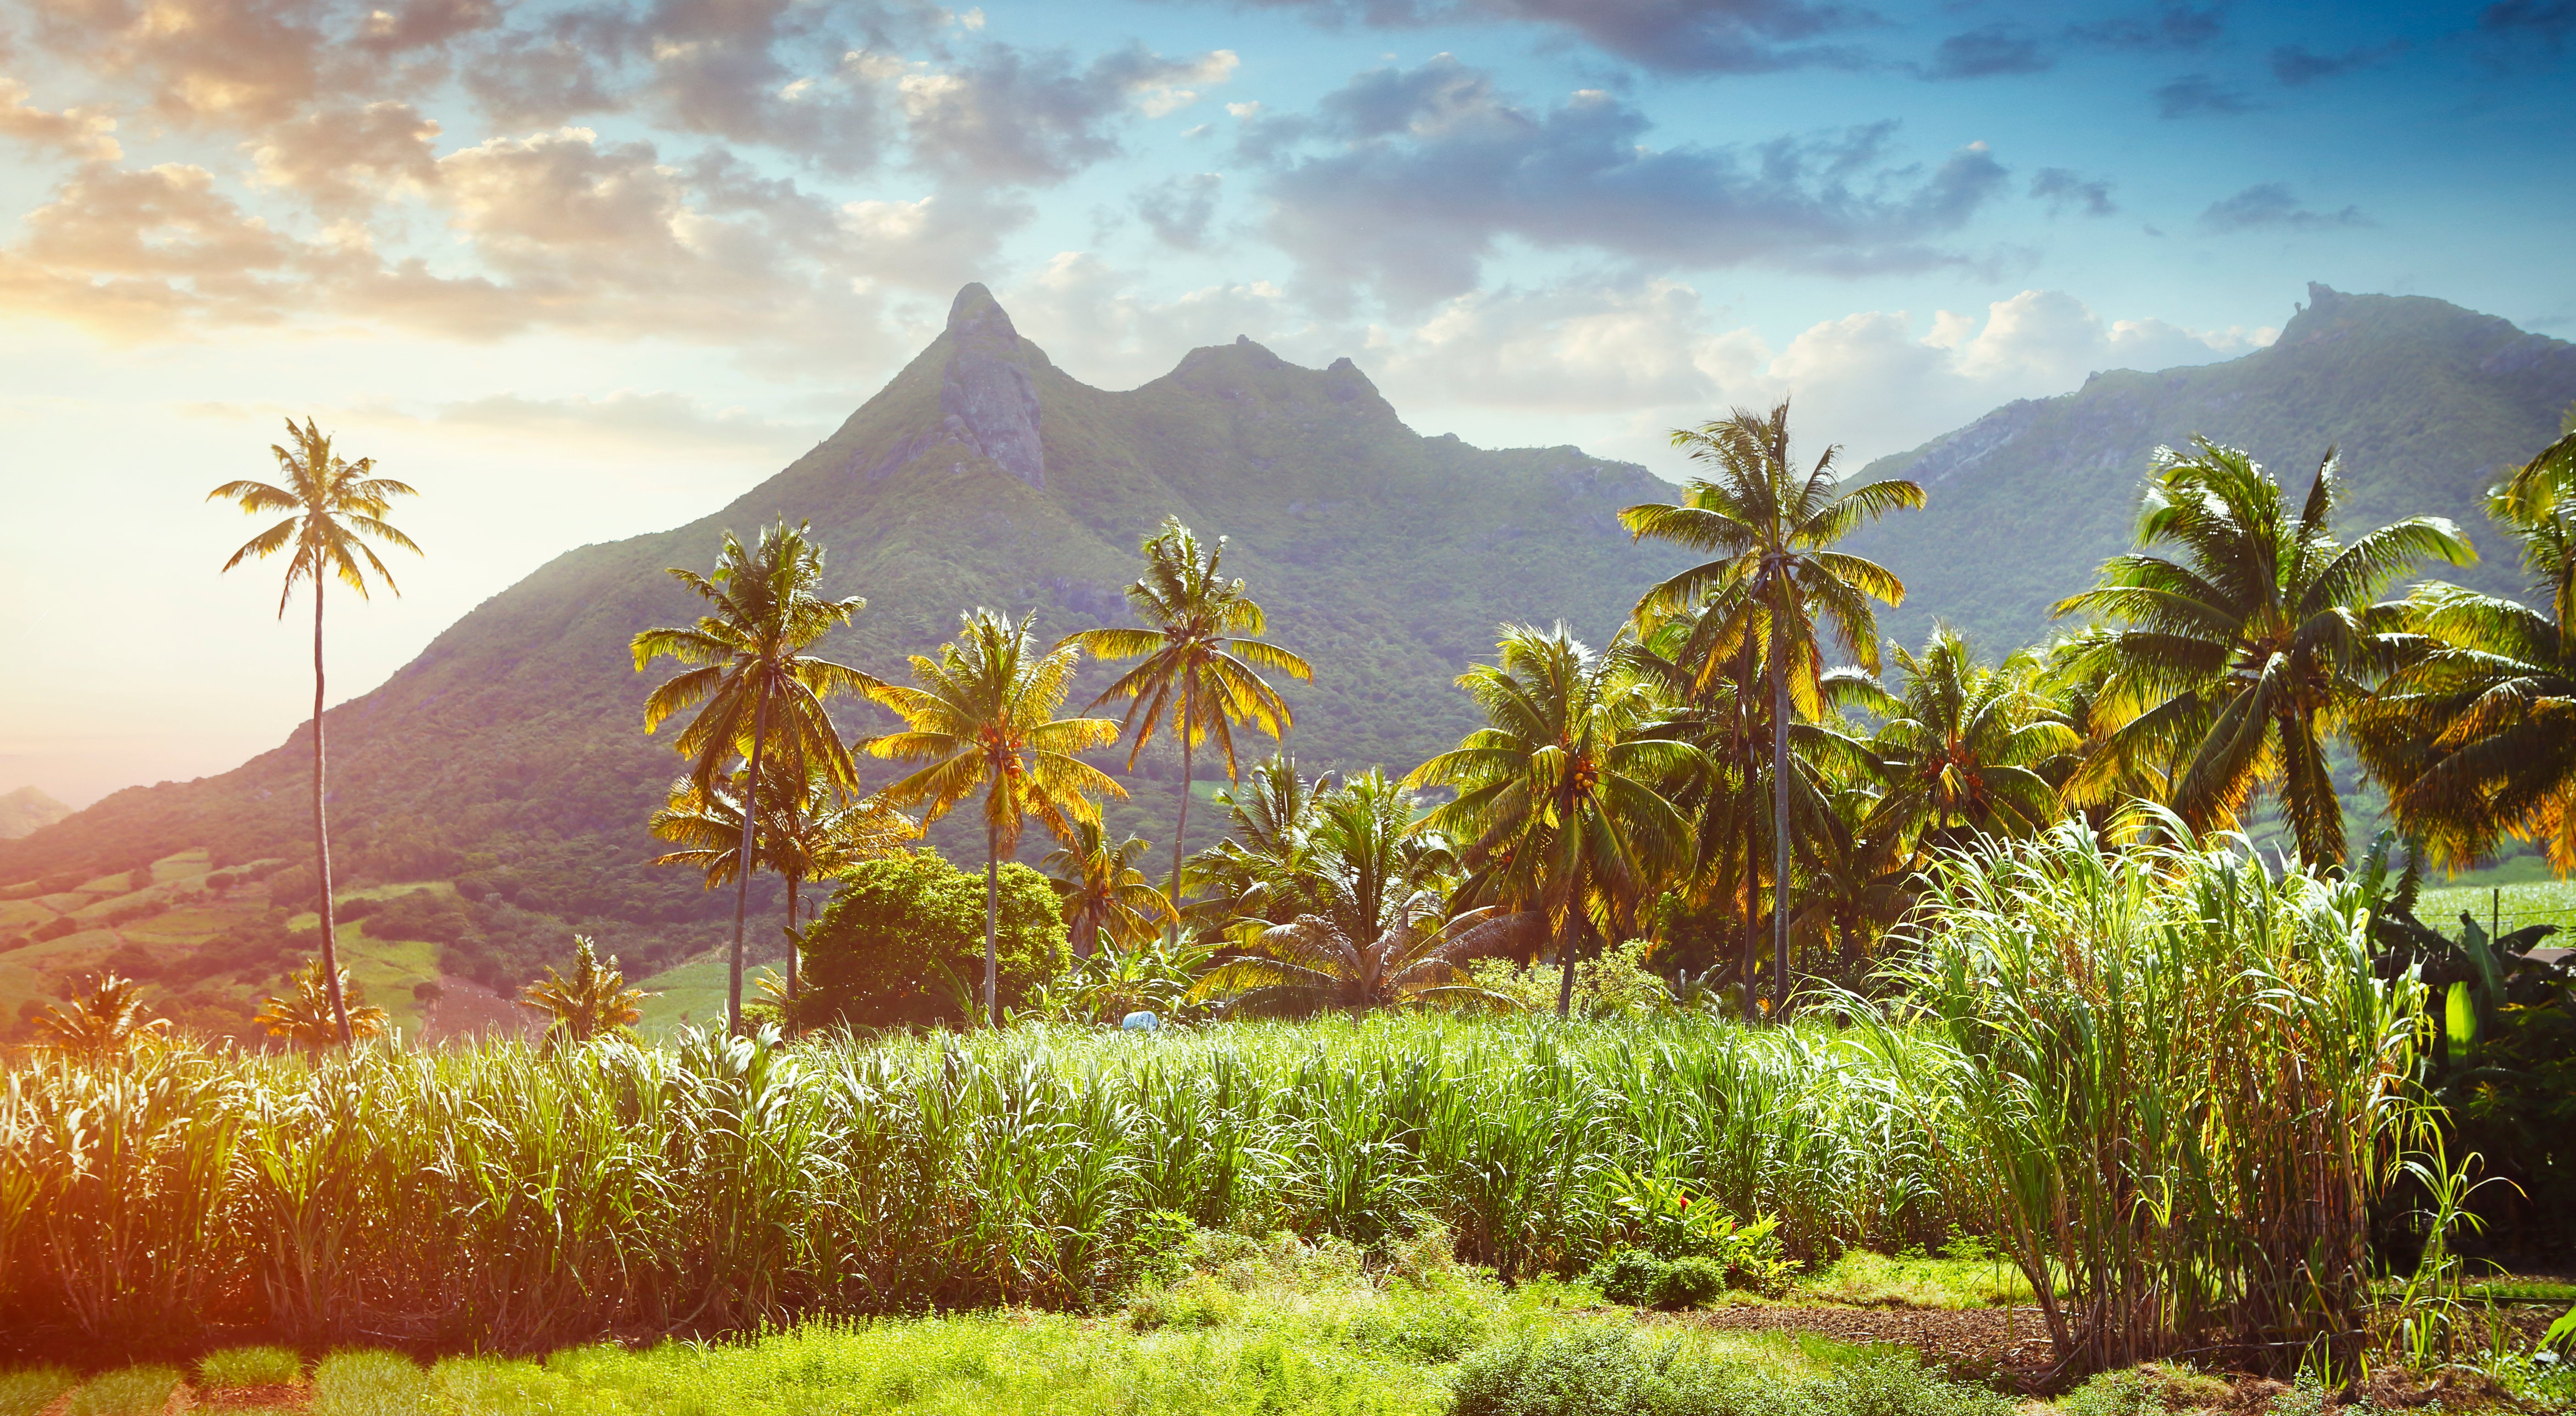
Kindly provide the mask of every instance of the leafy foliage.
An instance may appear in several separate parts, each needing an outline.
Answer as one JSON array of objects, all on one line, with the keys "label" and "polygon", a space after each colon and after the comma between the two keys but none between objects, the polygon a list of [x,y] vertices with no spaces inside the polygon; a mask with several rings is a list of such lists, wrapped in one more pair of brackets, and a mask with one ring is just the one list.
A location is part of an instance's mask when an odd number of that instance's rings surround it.
[{"label": "leafy foliage", "polygon": [[[960,997],[963,981],[973,973],[984,944],[985,882],[953,867],[925,848],[862,864],[848,871],[834,899],[804,934],[803,964],[808,995],[798,1014],[808,1024],[870,1027],[969,1023],[975,1012]],[[1001,867],[996,876],[998,974],[1002,1006],[1019,1007],[1038,986],[1058,973],[1067,957],[1066,930],[1056,894],[1043,875],[1016,863]]]},{"label": "leafy foliage", "polygon": [[548,1019],[549,1039],[578,1043],[633,1026],[642,1017],[636,1005],[646,996],[641,990],[627,988],[615,956],[600,960],[594,942],[586,936],[575,936],[575,965],[569,978],[548,966],[546,978],[521,990],[520,1005],[542,1012]]},{"label": "leafy foliage", "polygon": [[383,1034],[390,1016],[384,1008],[366,1003],[362,986],[349,979],[345,970],[340,971],[336,993],[325,986],[322,962],[317,958],[291,976],[296,991],[292,997],[270,996],[251,1020],[270,1035],[296,1045],[317,1049],[340,1041],[340,1024],[334,1016],[334,1000],[344,1001],[346,1025],[351,1040],[366,1040]]}]

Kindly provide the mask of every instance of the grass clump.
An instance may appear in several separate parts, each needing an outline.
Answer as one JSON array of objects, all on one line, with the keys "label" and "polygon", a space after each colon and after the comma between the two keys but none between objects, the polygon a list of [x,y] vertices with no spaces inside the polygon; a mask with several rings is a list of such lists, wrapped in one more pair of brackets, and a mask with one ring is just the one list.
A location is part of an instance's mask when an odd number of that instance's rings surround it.
[{"label": "grass clump", "polygon": [[0,1416],[36,1416],[77,1383],[79,1378],[67,1369],[51,1366],[43,1366],[0,1373]]},{"label": "grass clump", "polygon": [[302,1376],[301,1358],[292,1350],[274,1346],[253,1346],[225,1350],[207,1355],[198,1362],[197,1375],[200,1385],[215,1389],[233,1389],[294,1384]]},{"label": "grass clump", "polygon": [[2096,1375],[2058,1404],[2066,1416],[2160,1416],[2167,1412],[2222,1406],[2230,1399],[2234,1388],[2226,1380],[2177,1365],[2158,1362]]},{"label": "grass clump", "polygon": [[313,1376],[310,1409],[317,1416],[420,1416],[432,1387],[426,1373],[409,1358],[398,1353],[376,1350],[347,1350],[331,1354],[318,1365]]},{"label": "grass clump", "polygon": [[1791,1289],[1796,1301],[1927,1309],[1964,1309],[2032,1302],[2033,1294],[2028,1280],[2006,1260],[1990,1257],[1927,1257],[1918,1252],[1893,1256],[1855,1248],[1815,1273],[1796,1280]]},{"label": "grass clump", "polygon": [[184,1378],[178,1368],[147,1364],[105,1373],[87,1382],[74,1394],[67,1408],[67,1416],[159,1416]]},{"label": "grass clump", "polygon": [[1800,1379],[1764,1362],[1719,1356],[1675,1340],[1651,1345],[1626,1328],[1598,1325],[1547,1334],[1531,1334],[1478,1351],[1461,1363],[1453,1383],[1454,1416],[2014,1416],[2014,1403],[1990,1391],[1945,1380],[1902,1355],[1841,1350],[1820,1375]]}]

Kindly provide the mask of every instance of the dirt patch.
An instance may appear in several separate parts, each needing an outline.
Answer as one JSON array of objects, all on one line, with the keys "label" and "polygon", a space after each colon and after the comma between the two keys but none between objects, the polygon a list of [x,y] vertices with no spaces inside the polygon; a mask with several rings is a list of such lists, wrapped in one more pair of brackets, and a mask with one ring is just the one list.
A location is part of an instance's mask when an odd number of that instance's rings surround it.
[{"label": "dirt patch", "polygon": [[1721,1330],[1811,1332],[1843,1343],[1900,1345],[1917,1349],[1927,1362],[1981,1378],[2002,1376],[2027,1389],[2042,1385],[2054,1363],[2046,1322],[2036,1307],[1969,1309],[1928,1309],[1765,1306],[1722,1307],[1684,1315],[1682,1320]]}]

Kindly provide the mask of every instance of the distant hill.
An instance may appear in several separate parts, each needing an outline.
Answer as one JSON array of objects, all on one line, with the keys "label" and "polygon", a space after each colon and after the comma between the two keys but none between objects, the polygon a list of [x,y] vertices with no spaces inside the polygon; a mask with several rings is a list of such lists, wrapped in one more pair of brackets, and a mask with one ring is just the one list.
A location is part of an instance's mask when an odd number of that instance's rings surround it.
[{"label": "distant hill", "polygon": [[[641,733],[641,700],[655,680],[632,671],[625,643],[641,627],[686,620],[697,604],[663,569],[711,566],[723,529],[749,534],[775,516],[808,520],[830,550],[828,592],[867,595],[870,607],[824,650],[888,677],[952,632],[964,607],[1037,608],[1048,636],[1128,618],[1119,589],[1138,572],[1137,543],[1168,513],[1231,540],[1224,563],[1271,613],[1271,635],[1317,665],[1316,683],[1293,688],[1295,749],[1308,764],[1405,768],[1454,743],[1473,715],[1451,681],[1509,620],[1564,620],[1605,641],[1643,587],[1681,563],[1670,549],[1634,546],[1614,520],[1620,506],[1672,493],[1641,468],[1562,448],[1491,451],[1415,433],[1348,359],[1321,370],[1292,366],[1251,341],[1192,350],[1170,374],[1126,393],[1092,389],[1057,369],[980,286],[966,287],[940,337],[821,444],[730,506],[676,530],[570,551],[465,616],[380,688],[331,712],[335,853],[349,882],[453,881],[470,911],[450,971],[515,982],[577,925],[625,955],[631,973],[707,945],[730,912],[681,873],[651,869],[643,823],[679,767],[669,740]],[[271,857],[305,861],[307,757],[300,730],[278,749],[216,778],[121,791],[32,840],[0,844],[0,887],[67,872],[128,869],[201,846],[214,866]],[[1166,843],[1177,765],[1164,759],[1110,824]],[[872,706],[846,704],[840,722],[853,735],[892,723]],[[1213,838],[1220,812],[1193,812],[1193,841]]]},{"label": "distant hill", "polygon": [[2480,546],[2482,564],[2441,574],[2484,590],[2519,593],[2519,573],[2481,509],[2484,489],[2558,435],[2562,414],[2576,398],[2576,346],[2431,298],[2344,294],[2316,284],[2274,345],[2229,362],[2155,372],[2097,373],[2075,394],[2014,402],[1921,447],[1869,463],[1863,478],[1912,477],[1929,491],[1926,510],[1895,515],[1854,537],[1853,547],[1895,569],[1910,589],[1905,607],[1881,619],[1885,634],[1918,643],[1938,616],[1992,649],[2037,641],[2053,631],[2047,607],[2092,583],[2100,562],[2131,547],[2141,488],[2157,445],[2187,446],[2194,433],[2246,449],[2273,470],[2294,497],[2302,495],[2328,445],[2338,446],[2346,489],[2342,528],[2349,533],[2418,513],[2450,516]]},{"label": "distant hill", "polygon": [[72,809],[34,786],[23,786],[0,797],[0,840],[11,840],[24,837],[71,815]]}]

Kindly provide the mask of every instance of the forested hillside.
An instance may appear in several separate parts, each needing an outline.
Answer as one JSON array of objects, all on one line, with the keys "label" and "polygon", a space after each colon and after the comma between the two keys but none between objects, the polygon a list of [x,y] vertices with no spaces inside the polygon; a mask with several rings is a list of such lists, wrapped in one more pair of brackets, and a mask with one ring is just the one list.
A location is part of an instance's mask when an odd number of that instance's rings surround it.
[{"label": "forested hillside", "polygon": [[[1137,543],[1166,514],[1231,539],[1225,562],[1271,614],[1271,635],[1318,666],[1314,684],[1293,686],[1295,751],[1311,765],[1406,767],[1455,742],[1472,715],[1450,681],[1508,620],[1566,618],[1597,640],[1609,636],[1644,586],[1680,562],[1673,550],[1635,547],[1614,520],[1618,507],[1671,492],[1642,469],[1563,448],[1490,451],[1414,433],[1351,362],[1302,369],[1247,341],[1191,351],[1170,374],[1129,392],[1104,392],[1074,381],[1018,333],[981,285],[959,294],[948,330],[828,439],[734,504],[673,531],[570,551],[466,616],[384,685],[330,714],[335,851],[347,882],[454,881],[471,916],[450,927],[455,972],[517,980],[576,924],[644,966],[706,945],[725,906],[684,873],[653,869],[643,824],[680,766],[668,743],[641,732],[641,700],[656,678],[635,673],[625,645],[639,628],[686,620],[697,604],[664,567],[709,568],[724,529],[750,534],[773,517],[809,521],[830,552],[827,592],[868,596],[869,608],[822,652],[888,677],[952,632],[963,608],[1037,609],[1048,635],[1128,619],[1119,588],[1138,573]],[[131,869],[201,846],[215,865],[308,855],[308,746],[300,731],[274,751],[218,778],[123,791],[32,839],[0,844],[0,883]],[[1178,764],[1159,760],[1111,825],[1166,841]],[[877,709],[848,701],[839,721],[854,736],[892,726]],[[1092,671],[1076,704],[1107,679]],[[429,487],[429,469],[395,469]]]}]

